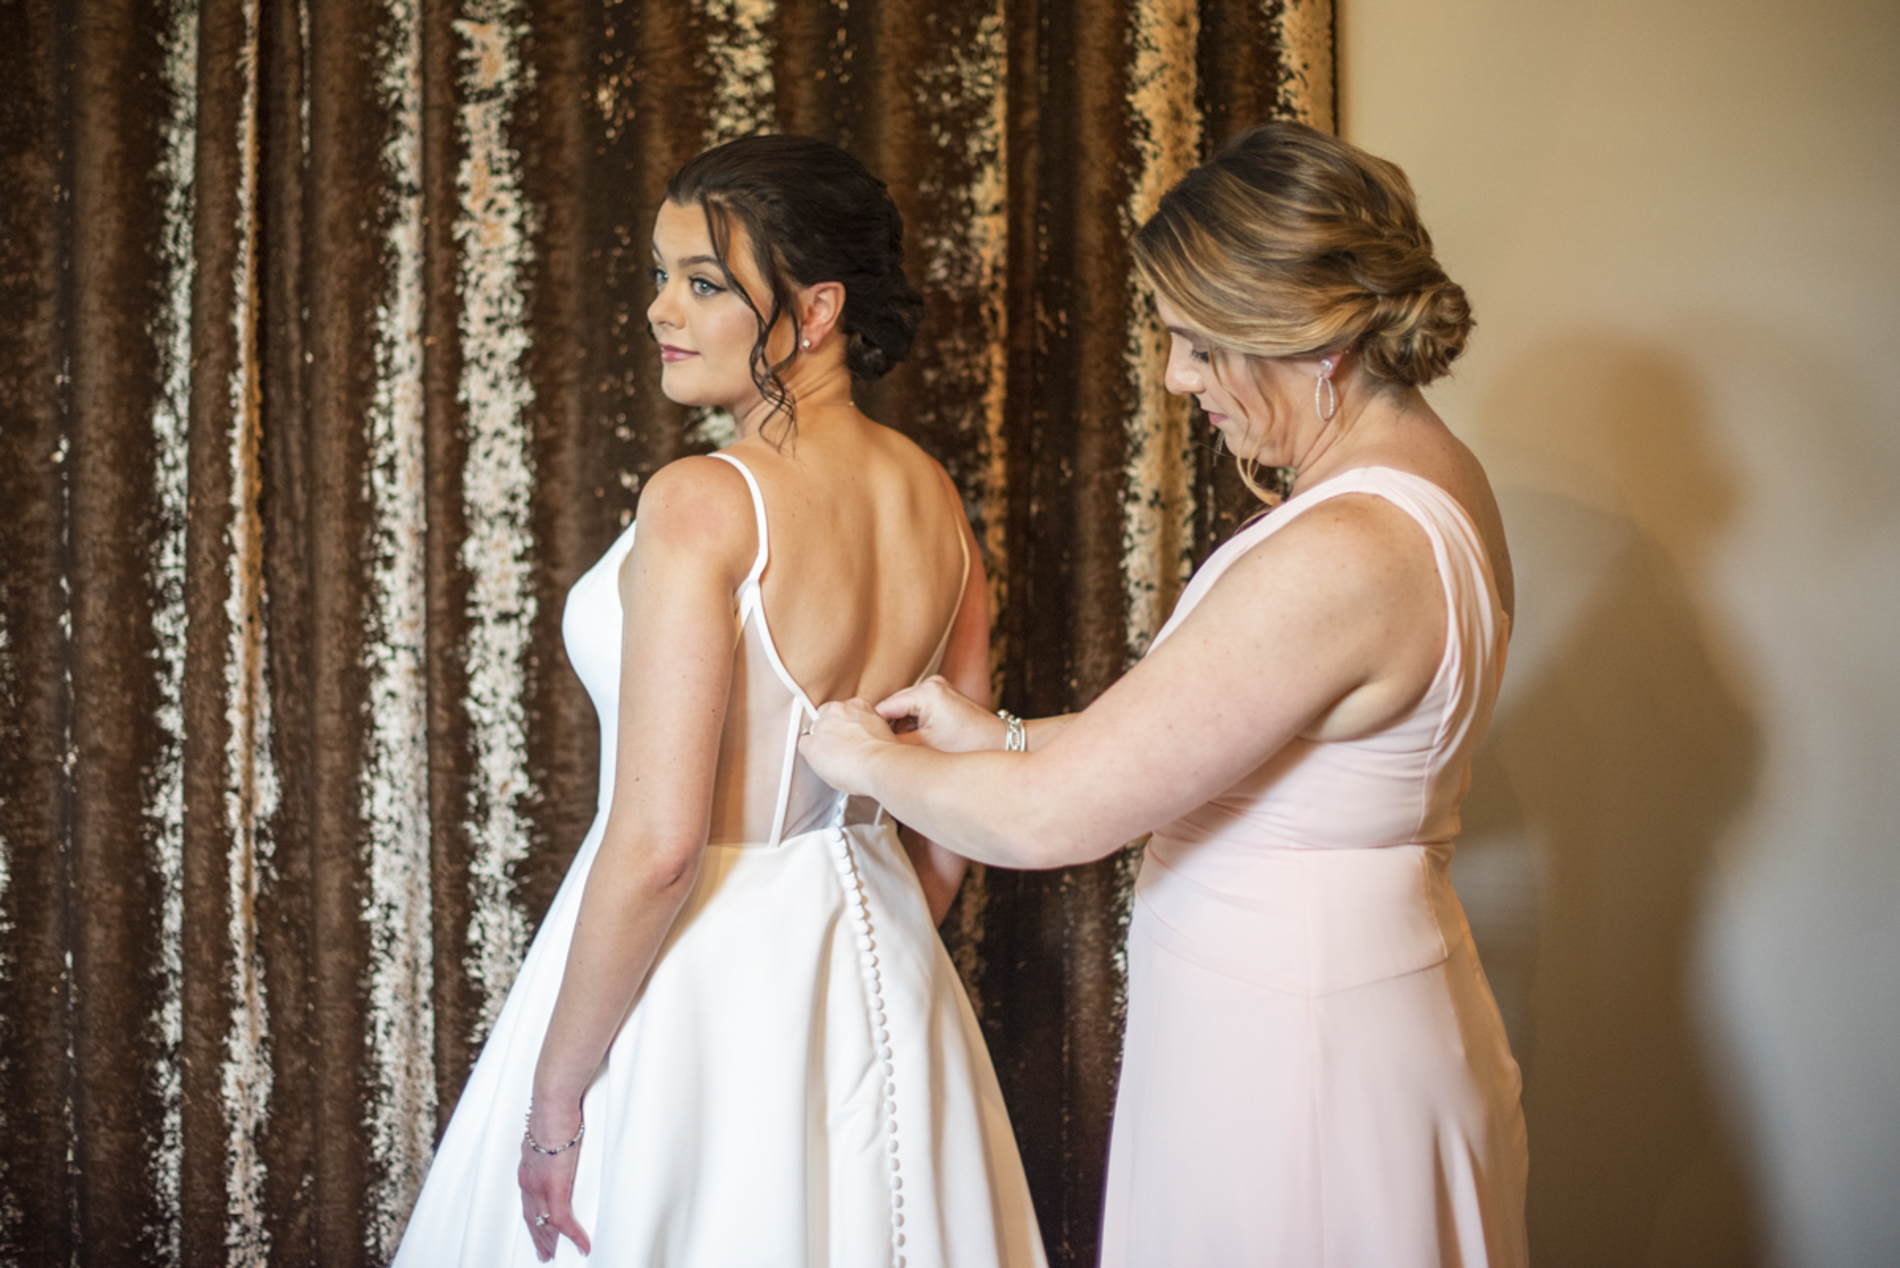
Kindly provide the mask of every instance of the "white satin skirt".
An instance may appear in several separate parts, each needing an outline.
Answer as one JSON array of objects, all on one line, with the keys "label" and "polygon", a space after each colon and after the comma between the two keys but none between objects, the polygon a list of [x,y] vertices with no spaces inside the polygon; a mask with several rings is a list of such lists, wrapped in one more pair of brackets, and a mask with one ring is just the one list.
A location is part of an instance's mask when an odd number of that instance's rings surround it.
[{"label": "white satin skirt", "polygon": [[[694,887],[583,1103],[586,1124],[573,1203],[594,1250],[585,1260],[564,1237],[555,1262],[604,1268],[1037,1268],[1044,1256],[1014,1138],[981,1034],[894,830],[887,822],[808,831],[775,847],[709,846]],[[563,972],[585,876],[598,844],[598,824],[553,903],[449,1124],[395,1260],[400,1267],[535,1265],[515,1174],[532,1076]]]}]

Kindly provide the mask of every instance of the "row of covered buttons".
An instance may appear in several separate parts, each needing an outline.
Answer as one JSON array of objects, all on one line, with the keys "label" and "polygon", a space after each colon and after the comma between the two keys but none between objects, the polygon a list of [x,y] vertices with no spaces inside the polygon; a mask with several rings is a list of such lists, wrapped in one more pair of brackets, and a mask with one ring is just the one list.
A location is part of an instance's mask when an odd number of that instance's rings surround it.
[{"label": "row of covered buttons", "polygon": [[881,991],[882,981],[868,905],[845,832],[835,826],[831,833],[831,847],[834,863],[847,899],[847,912],[855,933],[863,979],[865,983],[875,1048],[883,1069],[892,1213],[893,1261],[896,1268],[905,1268],[903,1201],[893,1057],[887,1014]]}]

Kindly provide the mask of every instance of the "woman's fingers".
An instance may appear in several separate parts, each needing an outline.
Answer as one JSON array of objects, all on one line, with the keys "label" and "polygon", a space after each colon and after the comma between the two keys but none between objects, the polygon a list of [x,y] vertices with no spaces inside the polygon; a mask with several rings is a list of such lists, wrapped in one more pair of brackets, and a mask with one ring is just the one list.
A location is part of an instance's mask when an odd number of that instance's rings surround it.
[{"label": "woman's fingers", "polygon": [[531,1189],[524,1183],[522,1191],[522,1211],[538,1260],[545,1263],[552,1259],[558,1243],[559,1231],[554,1222],[552,1197],[537,1188]]},{"label": "woman's fingers", "polygon": [[[589,1238],[567,1203],[546,1196],[540,1203],[524,1202],[524,1216],[539,1260],[546,1263],[554,1257],[560,1236],[567,1236],[584,1255],[592,1251]],[[530,1212],[530,1204],[539,1205],[541,1209]]]},{"label": "woman's fingers", "polygon": [[876,712],[889,723],[905,717],[920,717],[927,706],[927,698],[935,690],[948,685],[941,676],[934,676],[915,686],[904,688],[879,701],[875,707]]},{"label": "woman's fingers", "polygon": [[942,675],[935,675],[914,687],[903,689],[878,703],[877,712],[888,721],[908,717],[915,719],[915,729],[904,738],[908,743],[919,744],[947,752],[975,751],[1000,746],[1000,723],[994,715],[965,696]]},{"label": "woman's fingers", "polygon": [[812,730],[814,734],[822,732],[833,737],[855,737],[859,735],[874,739],[892,739],[890,729],[881,716],[864,699],[855,697],[848,700],[829,702],[819,707]]},{"label": "woman's fingers", "polygon": [[529,1153],[524,1143],[524,1157],[518,1171],[518,1182],[521,1190],[523,1215],[539,1260],[546,1263],[554,1257],[560,1236],[567,1236],[584,1255],[592,1250],[588,1236],[573,1213],[571,1199],[577,1161],[568,1150],[554,1157]]},{"label": "woman's fingers", "polygon": [[888,725],[861,698],[827,703],[819,708],[810,730],[799,742],[799,750],[815,773],[833,787],[848,793],[866,792],[860,785],[860,764],[855,759],[866,747],[896,740]]},{"label": "woman's fingers", "polygon": [[[563,1204],[563,1210],[556,1212],[550,1212],[550,1219],[545,1228],[551,1234],[567,1236],[585,1256],[591,1252],[591,1246],[587,1234],[573,1214],[570,1206]],[[555,1238],[550,1235],[549,1258],[553,1256]]]}]

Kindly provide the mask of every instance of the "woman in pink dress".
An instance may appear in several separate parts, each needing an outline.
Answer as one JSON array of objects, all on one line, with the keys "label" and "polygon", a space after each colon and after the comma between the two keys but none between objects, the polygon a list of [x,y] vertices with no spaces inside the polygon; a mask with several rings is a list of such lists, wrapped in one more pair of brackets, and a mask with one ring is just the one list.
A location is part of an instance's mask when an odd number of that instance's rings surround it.
[{"label": "woman in pink dress", "polygon": [[[1282,495],[1207,560],[1143,660],[1082,713],[1027,722],[988,714],[936,679],[880,702],[826,705],[802,751],[820,775],[972,858],[1013,867],[1057,867],[1099,859],[1149,831],[1129,935],[1129,1014],[1109,1165],[1102,1263],[1109,1267],[1519,1265],[1527,1259],[1523,1217],[1527,1159],[1519,1076],[1447,871],[1470,765],[1498,692],[1511,620],[1511,572],[1499,515],[1483,469],[1420,394],[1460,352],[1472,323],[1463,293],[1439,268],[1404,174],[1394,166],[1313,129],[1280,122],[1241,135],[1169,193],[1135,242],[1136,261],[1172,339],[1167,387],[1195,397],[1253,485],[1258,466],[1281,468]],[[898,743],[885,721],[909,717],[918,730]]]}]

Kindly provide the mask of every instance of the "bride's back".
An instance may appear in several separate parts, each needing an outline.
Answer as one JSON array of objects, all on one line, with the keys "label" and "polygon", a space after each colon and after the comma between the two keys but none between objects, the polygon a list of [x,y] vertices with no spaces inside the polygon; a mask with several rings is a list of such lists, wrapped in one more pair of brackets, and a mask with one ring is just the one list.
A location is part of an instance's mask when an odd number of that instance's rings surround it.
[{"label": "bride's back", "polygon": [[809,705],[855,696],[878,699],[936,670],[970,576],[970,547],[955,490],[939,467],[910,441],[851,412],[852,417],[813,418],[783,450],[761,441],[741,442],[726,452],[752,476],[764,508],[767,562],[753,595],[739,594],[741,628],[712,807],[712,842],[765,842],[814,827],[832,807],[833,797],[795,758],[795,738]]},{"label": "bride's back", "polygon": [[958,606],[969,561],[967,532],[954,489],[942,471],[910,441],[865,419],[853,405],[853,385],[877,379],[908,356],[924,303],[903,272],[903,220],[886,186],[842,150],[809,137],[758,135],[713,148],[677,172],[654,221],[655,295],[646,317],[662,357],[661,389],[677,403],[730,411],[743,436],[720,455],[745,471],[759,513],[767,566],[741,587],[742,639],[735,660],[715,783],[714,841],[775,841],[777,815],[788,833],[823,797],[795,781],[809,777],[795,757],[796,726],[826,699],[884,696],[933,669]]}]

